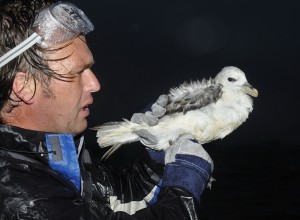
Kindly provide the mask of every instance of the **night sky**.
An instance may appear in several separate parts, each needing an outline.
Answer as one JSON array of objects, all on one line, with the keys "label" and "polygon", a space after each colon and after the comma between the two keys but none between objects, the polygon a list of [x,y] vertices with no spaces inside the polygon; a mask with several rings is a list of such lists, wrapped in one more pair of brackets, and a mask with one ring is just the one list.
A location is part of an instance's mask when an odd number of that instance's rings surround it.
[{"label": "night sky", "polygon": [[[263,204],[262,194],[272,201],[279,192],[289,201],[280,201],[288,207],[280,211],[290,213],[291,220],[295,216],[289,204],[300,205],[299,200],[294,199],[293,195],[300,195],[296,190],[296,183],[299,179],[300,173],[299,129],[300,95],[299,89],[300,69],[300,2],[295,0],[280,1],[276,0],[230,0],[224,1],[208,0],[154,0],[150,1],[136,0],[113,0],[107,1],[77,0],[72,2],[85,11],[95,25],[95,31],[86,36],[96,62],[93,69],[100,81],[102,87],[100,92],[94,95],[94,104],[91,108],[92,113],[89,119],[90,126],[131,117],[133,113],[138,111],[157,98],[160,94],[168,92],[169,88],[179,85],[184,81],[213,77],[225,66],[236,66],[244,71],[248,80],[259,92],[259,96],[254,99],[254,109],[245,123],[230,135],[212,144],[210,151],[216,165],[216,173],[220,185],[216,184],[216,191],[207,196],[208,204],[212,207],[217,204],[224,208],[226,197],[233,195],[229,189],[227,196],[224,190],[242,180],[246,182],[252,178],[252,191],[261,192],[256,198]],[[241,182],[235,193],[240,192],[246,200],[249,189],[241,189]],[[238,209],[245,208],[238,197],[234,207]],[[243,162],[251,163],[253,167],[241,168]],[[235,169],[235,175],[228,178],[230,171]],[[270,183],[281,181],[277,188]],[[267,210],[273,210],[275,206],[269,205]],[[292,186],[285,185],[288,181],[292,182]],[[255,172],[261,175],[251,177]],[[285,191],[286,187],[294,191]],[[94,143],[93,138],[87,141]],[[282,203],[277,202],[275,208]],[[286,172],[288,177],[282,176]],[[216,196],[223,194],[223,198]],[[273,219],[279,216],[274,214]],[[227,216],[223,211],[223,216]]]},{"label": "night sky", "polygon": [[300,71],[299,63],[300,45],[300,4],[295,1],[247,1],[243,0],[211,1],[194,0],[188,1],[126,1],[116,0],[95,2],[90,0],[81,1],[77,0],[72,2],[81,7],[94,23],[96,30],[87,36],[96,63],[93,69],[100,81],[102,86],[101,90],[96,96],[90,119],[90,125],[126,118],[157,98],[160,94],[168,92],[169,88],[179,85],[184,81],[213,77],[225,66],[237,66],[245,72],[248,80],[259,92],[259,97],[254,100],[254,109],[245,123],[229,136],[222,140],[222,144],[239,144],[243,143],[254,144],[276,143],[286,145],[297,145],[300,103],[298,82]]}]

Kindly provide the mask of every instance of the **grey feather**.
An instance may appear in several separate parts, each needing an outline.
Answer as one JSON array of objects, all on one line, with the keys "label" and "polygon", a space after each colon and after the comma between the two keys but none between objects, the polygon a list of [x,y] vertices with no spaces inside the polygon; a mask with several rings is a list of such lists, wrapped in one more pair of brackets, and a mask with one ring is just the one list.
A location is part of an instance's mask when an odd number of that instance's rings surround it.
[{"label": "grey feather", "polygon": [[223,85],[217,84],[213,84],[215,83],[213,79],[208,79],[210,80],[203,79],[201,82],[199,81],[189,83],[185,82],[177,88],[170,89],[170,93],[168,96],[170,101],[166,108],[167,114],[171,114],[177,112],[182,112],[185,114],[187,111],[201,108],[207,105],[215,102],[221,97],[222,93],[221,89]]}]

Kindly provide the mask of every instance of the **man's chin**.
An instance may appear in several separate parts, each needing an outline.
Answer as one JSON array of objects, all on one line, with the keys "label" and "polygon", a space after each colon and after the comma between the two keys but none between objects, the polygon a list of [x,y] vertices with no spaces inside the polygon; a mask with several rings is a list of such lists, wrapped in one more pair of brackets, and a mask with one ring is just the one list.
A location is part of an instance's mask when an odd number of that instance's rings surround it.
[{"label": "man's chin", "polygon": [[74,137],[81,134],[86,130],[88,125],[87,120],[84,120],[80,125],[76,126],[73,130],[74,131],[70,133],[72,133]]}]

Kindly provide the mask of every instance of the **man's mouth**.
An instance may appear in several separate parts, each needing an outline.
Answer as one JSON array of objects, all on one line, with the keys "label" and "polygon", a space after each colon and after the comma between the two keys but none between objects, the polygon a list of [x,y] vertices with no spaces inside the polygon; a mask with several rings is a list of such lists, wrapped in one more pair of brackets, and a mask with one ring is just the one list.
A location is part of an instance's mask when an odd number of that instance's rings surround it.
[{"label": "man's mouth", "polygon": [[84,111],[89,109],[88,106],[88,105],[85,106],[81,109]]},{"label": "man's mouth", "polygon": [[90,114],[89,105],[84,106],[81,110],[83,112],[87,115],[89,115]]},{"label": "man's mouth", "polygon": [[89,114],[90,113],[89,108],[89,107],[93,102],[93,100],[88,100],[90,101],[86,102],[86,106],[85,104],[81,109],[81,111],[86,112]]}]

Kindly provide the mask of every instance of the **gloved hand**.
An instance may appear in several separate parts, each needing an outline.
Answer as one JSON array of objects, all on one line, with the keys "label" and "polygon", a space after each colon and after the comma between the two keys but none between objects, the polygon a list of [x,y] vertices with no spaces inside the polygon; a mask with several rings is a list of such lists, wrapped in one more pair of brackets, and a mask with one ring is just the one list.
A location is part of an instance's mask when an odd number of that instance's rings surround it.
[{"label": "gloved hand", "polygon": [[186,189],[188,191],[193,194],[193,196],[199,200],[201,195],[204,190],[206,186],[211,186],[211,182],[214,180],[211,176],[213,169],[213,162],[209,155],[202,146],[202,145],[195,141],[194,136],[187,134],[183,134],[166,150],[165,155],[165,164],[166,164],[162,181],[162,186],[174,186]]},{"label": "gloved hand", "polygon": [[[210,187],[211,183],[214,179],[210,176],[213,170],[213,162],[209,155],[199,143],[195,141],[194,137],[189,134],[183,134],[165,151],[167,152],[153,150],[149,148],[147,150],[150,157],[158,162],[166,164],[164,174],[162,180],[162,186],[174,186],[183,188],[192,193],[195,198],[199,199],[206,186]],[[168,95],[161,95],[155,103],[151,107],[151,111],[147,108],[144,113],[134,113],[130,121],[137,123],[146,123],[151,126],[155,126],[158,122],[159,118],[163,117],[166,111],[165,108],[168,102]],[[147,146],[157,144],[157,138],[145,130],[143,130],[138,133],[142,138],[142,143]]]},{"label": "gloved hand", "polygon": [[[158,124],[159,120],[159,118],[163,117],[166,112],[165,108],[168,103],[168,96],[164,94],[159,96],[159,97],[155,103],[151,105],[151,110],[146,108],[143,113],[136,113],[132,115],[131,120],[133,122],[138,124],[142,123],[146,123],[150,126],[154,126]],[[145,130],[143,129],[136,132],[142,139],[141,140],[142,144],[146,146],[153,146],[157,144],[157,138]]]},{"label": "gloved hand", "polygon": [[151,105],[151,112],[149,108],[145,108],[142,112],[143,113],[134,113],[131,118],[131,121],[139,124],[143,122],[146,123],[151,126],[158,124],[158,119],[162,117],[165,114],[166,110],[165,108],[168,103],[168,96],[164,94],[162,96],[161,94],[155,103]]}]

